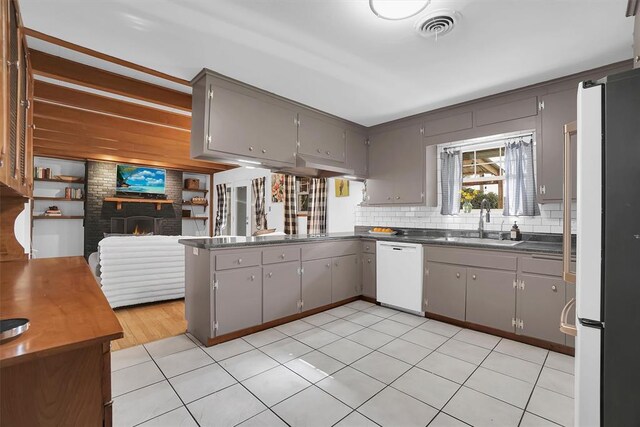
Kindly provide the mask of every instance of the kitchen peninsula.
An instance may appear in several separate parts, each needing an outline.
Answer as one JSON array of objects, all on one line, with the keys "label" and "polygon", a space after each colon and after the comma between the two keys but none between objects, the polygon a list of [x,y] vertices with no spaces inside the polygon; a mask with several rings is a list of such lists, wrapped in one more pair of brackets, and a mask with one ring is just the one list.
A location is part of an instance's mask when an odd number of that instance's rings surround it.
[{"label": "kitchen peninsula", "polygon": [[525,234],[522,242],[500,240],[498,233],[485,233],[484,238],[479,240],[477,232],[448,230],[404,230],[394,236],[373,236],[364,229],[355,232],[302,236],[228,237],[180,240],[186,247],[186,313],[189,332],[206,345],[212,345],[308,316],[357,299],[376,300],[376,240],[422,244],[424,249],[423,310],[429,317],[567,353],[573,352],[573,341],[558,330],[556,315],[575,293],[575,288],[562,281],[561,242],[557,236],[541,234]]}]

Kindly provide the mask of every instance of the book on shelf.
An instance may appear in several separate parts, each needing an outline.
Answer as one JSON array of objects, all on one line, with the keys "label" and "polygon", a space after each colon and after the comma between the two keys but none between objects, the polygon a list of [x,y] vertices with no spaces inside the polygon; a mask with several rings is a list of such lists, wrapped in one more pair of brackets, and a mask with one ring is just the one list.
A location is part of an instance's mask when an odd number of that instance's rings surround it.
[{"label": "book on shelf", "polygon": [[37,179],[51,179],[52,177],[51,170],[50,168],[40,167],[35,167],[34,173],[34,177]]},{"label": "book on shelf", "polygon": [[65,193],[64,198],[73,200],[74,199],[82,199],[83,197],[83,189],[81,188],[76,188],[66,187],[65,189]]},{"label": "book on shelf", "polygon": [[62,213],[60,209],[56,206],[51,206],[44,212],[44,216],[62,216]]}]

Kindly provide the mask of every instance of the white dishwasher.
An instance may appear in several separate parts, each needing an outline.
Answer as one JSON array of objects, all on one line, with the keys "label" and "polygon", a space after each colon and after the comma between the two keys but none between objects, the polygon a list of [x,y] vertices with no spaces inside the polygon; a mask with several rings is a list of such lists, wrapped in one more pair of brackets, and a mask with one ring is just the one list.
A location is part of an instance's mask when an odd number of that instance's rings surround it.
[{"label": "white dishwasher", "polygon": [[376,298],[380,303],[415,312],[423,312],[422,302],[423,298],[423,248],[421,244],[400,243],[377,241],[376,248],[377,252],[376,263],[376,277],[377,281]]}]

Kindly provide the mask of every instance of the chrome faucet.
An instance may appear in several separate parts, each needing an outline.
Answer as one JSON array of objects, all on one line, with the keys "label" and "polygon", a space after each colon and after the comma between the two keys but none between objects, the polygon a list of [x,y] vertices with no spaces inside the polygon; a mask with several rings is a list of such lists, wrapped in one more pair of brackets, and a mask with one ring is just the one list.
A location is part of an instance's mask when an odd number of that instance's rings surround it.
[{"label": "chrome faucet", "polygon": [[484,211],[486,208],[486,222],[489,223],[490,221],[490,210],[491,206],[490,204],[490,200],[486,198],[485,198],[481,201],[480,206],[480,217],[478,230],[479,236],[479,238],[483,238],[484,226]]}]

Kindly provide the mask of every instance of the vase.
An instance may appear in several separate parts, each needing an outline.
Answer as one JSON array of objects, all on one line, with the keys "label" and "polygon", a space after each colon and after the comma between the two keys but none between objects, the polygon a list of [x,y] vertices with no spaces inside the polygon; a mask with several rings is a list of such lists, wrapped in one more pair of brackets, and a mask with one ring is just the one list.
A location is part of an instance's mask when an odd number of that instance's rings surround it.
[{"label": "vase", "polygon": [[463,212],[466,213],[471,213],[473,207],[470,201],[465,201],[463,204]]}]

